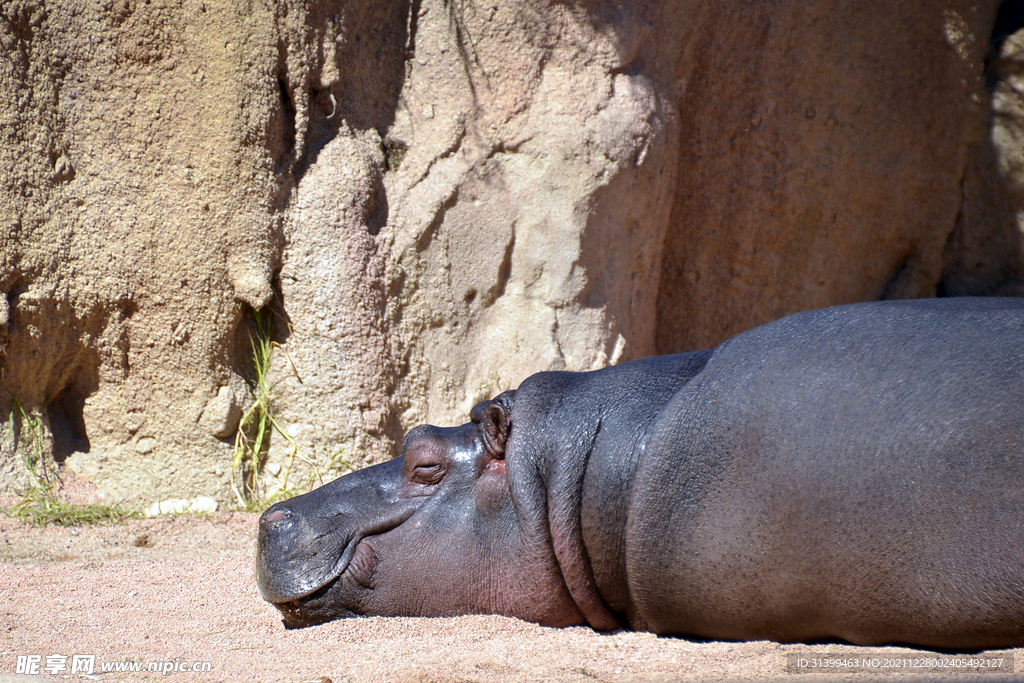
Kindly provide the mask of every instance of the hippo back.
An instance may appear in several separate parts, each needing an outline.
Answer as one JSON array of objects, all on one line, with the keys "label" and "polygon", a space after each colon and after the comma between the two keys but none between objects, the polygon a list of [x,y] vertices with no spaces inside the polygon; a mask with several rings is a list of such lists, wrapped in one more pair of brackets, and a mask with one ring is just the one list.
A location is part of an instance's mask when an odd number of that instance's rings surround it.
[{"label": "hippo back", "polygon": [[839,307],[792,316],[738,336],[716,349],[700,373],[678,391],[656,417],[638,466],[625,529],[628,614],[633,627],[711,638],[801,640],[841,638],[855,643],[904,642],[943,647],[1021,643],[1024,636],[1024,301],[1007,299],[969,300],[945,299]]}]

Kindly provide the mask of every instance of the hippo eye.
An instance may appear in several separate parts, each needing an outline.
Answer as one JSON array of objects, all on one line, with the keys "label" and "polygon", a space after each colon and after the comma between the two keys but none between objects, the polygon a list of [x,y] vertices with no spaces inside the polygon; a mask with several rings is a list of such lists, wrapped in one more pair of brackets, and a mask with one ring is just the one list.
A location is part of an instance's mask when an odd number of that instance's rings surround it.
[{"label": "hippo eye", "polygon": [[432,485],[438,483],[444,474],[441,464],[425,464],[414,466],[410,479],[415,482],[426,485]]},{"label": "hippo eye", "polygon": [[[446,472],[446,451],[444,447],[431,433],[418,433],[414,431],[407,439],[404,449],[405,464],[404,473],[405,478],[408,483],[421,486],[433,486],[440,482]],[[420,491],[414,495],[419,495],[426,492]],[[417,491],[416,486],[409,491]]]}]

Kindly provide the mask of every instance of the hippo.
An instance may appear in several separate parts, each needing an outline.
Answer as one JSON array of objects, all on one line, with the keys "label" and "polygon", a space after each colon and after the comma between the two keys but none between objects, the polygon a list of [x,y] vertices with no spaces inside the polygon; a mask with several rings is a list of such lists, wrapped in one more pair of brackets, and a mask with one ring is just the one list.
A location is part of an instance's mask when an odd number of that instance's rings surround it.
[{"label": "hippo", "polygon": [[587,625],[599,630],[627,628],[701,639],[904,644],[937,649],[968,650],[1024,645],[1024,299],[947,299],[855,304],[799,313],[742,333],[710,350],[637,360],[590,372],[540,372],[516,388],[473,407],[469,423],[456,427],[419,426],[408,432],[399,458],[358,471],[267,509],[258,523],[257,587],[291,628],[356,615],[448,616],[475,613],[502,614],[551,626]]}]

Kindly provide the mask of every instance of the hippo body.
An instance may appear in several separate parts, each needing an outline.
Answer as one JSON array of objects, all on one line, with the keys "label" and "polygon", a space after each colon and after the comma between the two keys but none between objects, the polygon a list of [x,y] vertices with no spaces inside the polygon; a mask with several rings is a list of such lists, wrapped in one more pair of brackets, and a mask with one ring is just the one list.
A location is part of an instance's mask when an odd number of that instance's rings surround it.
[{"label": "hippo body", "polygon": [[338,479],[315,491],[270,507],[260,520],[257,573],[260,590],[293,626],[359,614],[404,615],[505,614],[551,625],[589,624],[599,630],[624,626],[667,634],[720,639],[771,639],[783,642],[840,639],[857,644],[899,643],[954,649],[1024,646],[1024,301],[1013,299],[946,299],[859,304],[797,314],[743,333],[712,350],[646,359],[587,373],[541,372],[516,389],[475,407],[469,424],[454,428],[418,427],[407,435],[402,457]]}]

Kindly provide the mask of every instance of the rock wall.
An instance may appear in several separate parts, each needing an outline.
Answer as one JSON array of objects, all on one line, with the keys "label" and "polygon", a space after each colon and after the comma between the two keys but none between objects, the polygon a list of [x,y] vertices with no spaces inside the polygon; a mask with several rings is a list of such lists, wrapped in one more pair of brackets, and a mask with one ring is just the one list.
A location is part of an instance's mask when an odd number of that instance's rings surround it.
[{"label": "rock wall", "polygon": [[700,38],[680,68],[683,135],[678,163],[678,183],[659,299],[658,347],[661,352],[708,346],[749,327],[798,310],[871,299],[934,296],[954,257],[943,252],[959,220],[963,235],[984,230],[986,221],[967,210],[969,188],[990,182],[972,162],[972,156],[991,147],[986,138],[989,103],[983,73],[996,6],[936,3],[927,12],[916,2],[846,2],[822,4],[711,3],[700,16]]},{"label": "rock wall", "polygon": [[[278,169],[287,128],[275,88],[278,54],[273,11],[208,2],[28,2],[3,2],[0,23],[0,122],[6,144],[0,147],[0,291],[7,303],[0,352],[6,391],[0,392],[0,410],[8,417],[12,395],[40,419],[58,460],[77,458],[79,470],[118,497],[206,492],[227,463],[223,444],[199,424],[214,419],[207,407],[222,385],[245,399],[234,342],[244,315],[240,303],[261,308],[272,298],[271,277],[279,257],[285,184]],[[19,479],[23,466],[4,439],[3,482]]]},{"label": "rock wall", "polygon": [[[882,297],[1019,293],[1021,185],[1018,21],[995,3],[920,3],[574,2],[387,0],[371,3],[235,0],[13,0],[0,4],[0,153],[0,413],[15,432],[27,433],[17,405],[39,420],[48,450],[111,498],[146,500],[212,493],[227,501],[238,420],[252,400],[254,311],[274,329],[268,374],[271,413],[288,436],[272,435],[262,463],[262,495],[308,483],[392,455],[403,432],[415,423],[462,423],[471,405],[545,369],[591,369],[637,357],[709,346],[743,329],[801,309]],[[0,447],[0,482],[9,487],[26,480],[21,455],[7,438]]]}]

